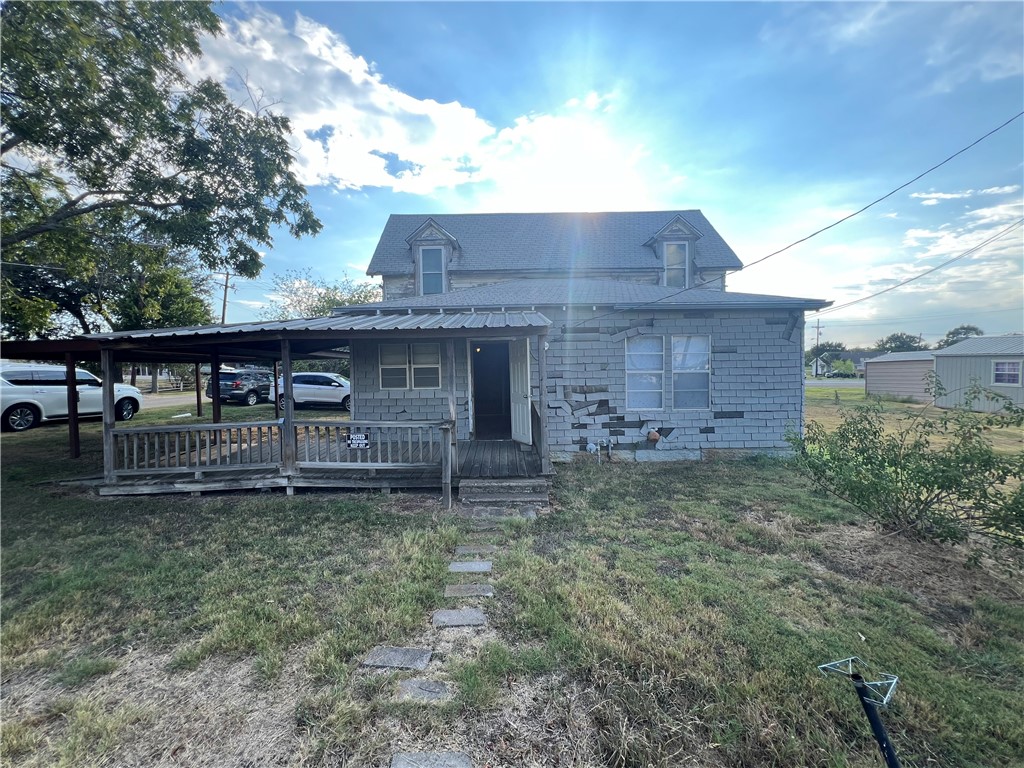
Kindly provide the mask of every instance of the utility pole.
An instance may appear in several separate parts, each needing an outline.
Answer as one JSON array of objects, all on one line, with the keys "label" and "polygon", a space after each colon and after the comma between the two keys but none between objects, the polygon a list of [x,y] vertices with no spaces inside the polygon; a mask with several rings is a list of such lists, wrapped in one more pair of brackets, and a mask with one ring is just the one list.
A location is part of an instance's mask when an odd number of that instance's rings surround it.
[{"label": "utility pole", "polygon": [[225,270],[224,275],[223,300],[222,307],[221,325],[226,325],[226,313],[228,297],[229,283],[229,278],[235,275]]}]

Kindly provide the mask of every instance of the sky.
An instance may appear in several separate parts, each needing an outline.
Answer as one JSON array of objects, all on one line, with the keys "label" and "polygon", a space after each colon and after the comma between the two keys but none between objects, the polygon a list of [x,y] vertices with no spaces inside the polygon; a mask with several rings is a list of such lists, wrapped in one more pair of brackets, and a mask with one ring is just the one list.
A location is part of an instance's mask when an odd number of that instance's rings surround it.
[{"label": "sky", "polygon": [[[254,94],[291,121],[295,168],[325,229],[317,236],[296,241],[280,231],[256,280],[233,279],[227,322],[253,321],[273,295],[272,277],[303,268],[324,280],[361,279],[389,214],[700,209],[746,264],[757,260],[862,208],[966,147],[1024,110],[1024,4],[1017,2],[949,3],[413,3],[271,2],[219,4],[224,32],[203,42],[203,57],[188,64],[191,73],[223,81],[241,104]],[[908,285],[846,308],[806,316],[810,337],[856,345],[869,345],[892,332],[910,332],[933,344],[958,324],[976,324],[989,335],[1024,330],[1024,118],[1018,118],[957,157],[852,219],[729,278],[729,290],[827,299],[840,306],[913,277],[992,239],[978,250]]]}]

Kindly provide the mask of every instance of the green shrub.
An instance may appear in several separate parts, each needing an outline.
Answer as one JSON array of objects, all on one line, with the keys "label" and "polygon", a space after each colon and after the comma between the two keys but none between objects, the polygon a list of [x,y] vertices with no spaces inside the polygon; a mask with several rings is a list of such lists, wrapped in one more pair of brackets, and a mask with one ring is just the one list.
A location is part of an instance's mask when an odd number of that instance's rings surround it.
[{"label": "green shrub", "polygon": [[[975,385],[968,390],[962,406],[944,410],[929,408],[908,418],[889,415],[880,401],[840,409],[841,423],[831,433],[815,422],[808,423],[804,437],[794,435],[789,439],[800,455],[800,463],[816,485],[853,505],[885,529],[931,541],[954,544],[988,542],[986,550],[1006,561],[1020,565],[1024,555],[1024,454],[1006,455],[995,452],[986,434],[990,429],[1024,425],[1024,410],[1009,401]],[[995,413],[972,413],[970,406],[983,397],[1001,402],[1001,410]],[[939,381],[932,381],[932,392],[937,395],[943,393]],[[971,555],[978,557],[983,550],[975,546]]]}]

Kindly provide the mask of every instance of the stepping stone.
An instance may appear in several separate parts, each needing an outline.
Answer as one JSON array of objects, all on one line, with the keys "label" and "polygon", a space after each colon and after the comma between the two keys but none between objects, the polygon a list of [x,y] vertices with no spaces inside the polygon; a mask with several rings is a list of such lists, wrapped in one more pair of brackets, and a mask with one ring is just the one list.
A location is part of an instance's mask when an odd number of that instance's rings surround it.
[{"label": "stepping stone", "polygon": [[464,545],[455,547],[455,556],[476,555],[489,555],[497,552],[498,548],[494,545]]},{"label": "stepping stone", "polygon": [[442,682],[416,678],[418,679],[408,679],[400,681],[398,691],[398,700],[429,703],[445,701],[452,695],[446,684]]},{"label": "stepping stone", "polygon": [[494,589],[492,585],[488,584],[463,584],[461,585],[450,585],[446,587],[444,597],[449,598],[486,597],[494,597]]},{"label": "stepping stone", "polygon": [[422,670],[426,668],[431,658],[432,653],[431,649],[378,646],[371,650],[360,665],[367,667],[375,667]]},{"label": "stepping stone", "polygon": [[492,569],[492,565],[491,561],[458,561],[450,563],[448,571],[454,573],[490,573]]},{"label": "stepping stone", "polygon": [[426,753],[398,753],[394,755],[390,764],[390,768],[472,768],[472,763],[469,757],[463,753],[448,752]]},{"label": "stepping stone", "polygon": [[432,626],[437,629],[473,626],[483,626],[487,623],[484,613],[478,609],[470,608],[465,608],[457,610],[437,610],[432,615]]}]

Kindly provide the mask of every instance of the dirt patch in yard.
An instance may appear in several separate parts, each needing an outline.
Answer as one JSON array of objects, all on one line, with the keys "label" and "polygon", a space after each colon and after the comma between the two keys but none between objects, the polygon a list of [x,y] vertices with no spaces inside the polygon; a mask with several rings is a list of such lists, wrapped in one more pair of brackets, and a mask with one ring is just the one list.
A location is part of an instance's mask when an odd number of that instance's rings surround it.
[{"label": "dirt patch in yard", "polygon": [[117,744],[107,755],[107,763],[122,766],[293,766],[305,750],[296,727],[295,708],[299,698],[309,692],[308,675],[302,666],[309,649],[296,649],[289,654],[280,677],[268,686],[257,680],[251,660],[210,659],[193,672],[169,671],[172,655],[135,650],[122,657],[112,673],[71,691],[49,681],[50,675],[42,671],[21,674],[3,682],[3,722],[29,719],[35,723],[48,722],[43,730],[44,746],[22,765],[52,765],[62,742],[68,738],[66,718],[51,716],[61,700],[91,700],[107,711],[127,706],[140,713],[140,720],[117,736]]}]

